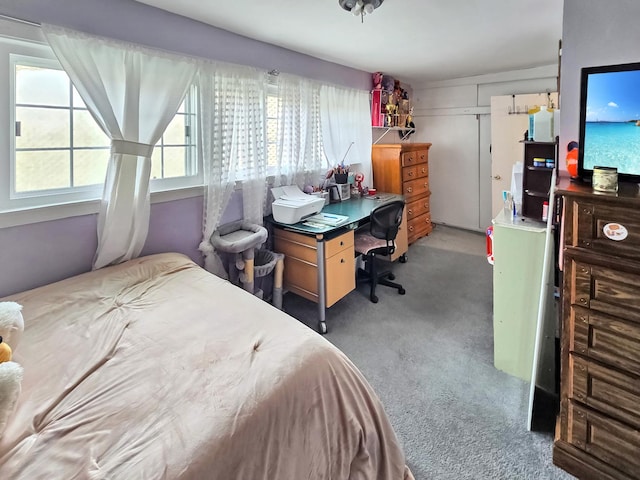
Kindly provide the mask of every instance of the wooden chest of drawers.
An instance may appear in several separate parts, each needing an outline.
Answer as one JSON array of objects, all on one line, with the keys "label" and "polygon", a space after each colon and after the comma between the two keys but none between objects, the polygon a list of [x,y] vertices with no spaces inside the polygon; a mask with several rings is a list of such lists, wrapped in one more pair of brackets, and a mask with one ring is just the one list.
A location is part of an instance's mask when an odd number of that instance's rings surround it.
[{"label": "wooden chest of drawers", "polygon": [[593,194],[590,188],[562,183],[558,192],[563,198],[564,205],[563,224],[564,228],[563,317],[561,339],[561,402],[553,453],[554,463],[580,479],[640,480],[640,197],[637,186],[622,185],[618,194]]},{"label": "wooden chest of drawers", "polygon": [[428,151],[432,143],[416,143],[414,144],[377,144],[372,147],[373,186],[380,191],[401,194],[405,197],[408,227],[408,240],[409,244],[430,233],[432,229],[429,202],[430,191],[429,183]]}]

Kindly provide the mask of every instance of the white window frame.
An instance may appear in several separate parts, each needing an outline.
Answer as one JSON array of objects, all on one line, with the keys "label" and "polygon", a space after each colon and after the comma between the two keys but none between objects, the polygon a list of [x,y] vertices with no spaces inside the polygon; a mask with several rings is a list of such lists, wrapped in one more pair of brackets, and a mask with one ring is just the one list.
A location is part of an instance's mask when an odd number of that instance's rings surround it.
[{"label": "white window frame", "polygon": [[[25,194],[13,192],[14,172],[12,165],[15,160],[15,63],[20,57],[39,62],[46,68],[61,68],[49,46],[45,44],[40,28],[12,23],[11,37],[0,36],[0,91],[4,90],[7,94],[0,97],[0,108],[10,113],[4,117],[7,124],[0,120],[0,228],[27,224],[98,212],[104,184],[79,187],[74,189],[52,190]],[[150,180],[151,203],[170,201],[203,195],[203,168],[195,147],[188,161],[193,162],[187,167],[197,171],[194,175]],[[197,115],[197,91],[192,87],[188,104],[185,108],[192,137],[190,144],[197,145]],[[0,19],[0,24],[10,23]]]},{"label": "white window frame", "polygon": [[[9,126],[11,130],[9,143],[10,147],[9,158],[10,158],[9,175],[10,182],[8,203],[11,205],[12,209],[29,208],[98,199],[102,195],[103,184],[99,184],[76,187],[61,188],[27,192],[15,192],[16,137],[15,133],[16,117],[16,66],[19,64],[48,69],[63,70],[57,60],[39,57],[35,57],[11,53],[9,57],[10,93],[10,113]],[[61,109],[67,111],[66,106]],[[69,148],[73,151],[73,145]]]}]

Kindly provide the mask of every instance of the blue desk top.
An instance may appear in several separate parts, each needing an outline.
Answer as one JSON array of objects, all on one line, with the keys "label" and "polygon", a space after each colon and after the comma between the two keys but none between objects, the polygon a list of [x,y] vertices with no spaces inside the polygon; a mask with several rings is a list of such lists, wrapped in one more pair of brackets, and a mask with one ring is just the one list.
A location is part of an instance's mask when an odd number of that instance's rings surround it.
[{"label": "blue desk top", "polygon": [[364,219],[369,217],[371,211],[376,207],[394,200],[402,200],[403,196],[398,194],[384,193],[379,192],[374,196],[365,196],[325,205],[321,212],[325,213],[348,216],[348,220],[337,226],[332,226],[328,225],[322,228],[316,228],[308,225],[304,225],[304,221],[291,225],[277,222],[271,218],[271,221],[278,226],[302,233],[313,234],[324,234],[339,229],[347,227]]}]

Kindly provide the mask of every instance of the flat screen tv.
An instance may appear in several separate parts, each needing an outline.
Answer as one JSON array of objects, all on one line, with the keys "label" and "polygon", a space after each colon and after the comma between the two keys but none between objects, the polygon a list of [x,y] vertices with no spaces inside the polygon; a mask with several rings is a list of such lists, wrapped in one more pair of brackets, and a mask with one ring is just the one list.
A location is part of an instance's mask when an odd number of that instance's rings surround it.
[{"label": "flat screen tv", "polygon": [[624,64],[582,68],[581,76],[580,131],[578,157],[578,176],[585,181],[591,181],[594,166],[611,167],[617,168],[619,181],[640,183],[640,63]]}]

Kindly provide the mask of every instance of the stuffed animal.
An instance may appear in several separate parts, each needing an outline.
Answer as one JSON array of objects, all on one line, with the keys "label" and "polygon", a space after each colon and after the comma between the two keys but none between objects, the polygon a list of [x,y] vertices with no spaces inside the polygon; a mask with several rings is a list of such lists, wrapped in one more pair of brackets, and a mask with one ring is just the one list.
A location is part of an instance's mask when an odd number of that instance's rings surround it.
[{"label": "stuffed animal", "polygon": [[1,336],[0,337],[0,363],[7,362],[11,361],[12,357],[12,352],[11,348],[7,343],[3,342],[3,340]]}]

